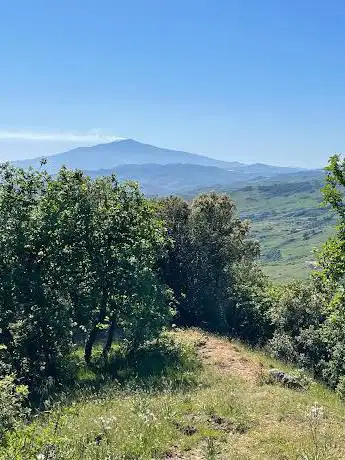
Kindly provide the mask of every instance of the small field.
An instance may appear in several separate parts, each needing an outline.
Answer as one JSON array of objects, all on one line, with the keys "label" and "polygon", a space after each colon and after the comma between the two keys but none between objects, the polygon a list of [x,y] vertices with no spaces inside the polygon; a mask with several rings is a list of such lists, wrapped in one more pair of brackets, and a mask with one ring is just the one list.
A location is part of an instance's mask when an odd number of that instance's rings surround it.
[{"label": "small field", "polygon": [[[140,362],[136,373],[126,368],[118,369],[118,379],[111,382],[92,384],[92,371],[80,370],[80,383],[85,382],[78,395],[60,397],[60,404],[55,405],[26,426],[20,426],[7,438],[7,446],[0,451],[0,458],[5,460],[46,460],[50,459],[89,460],[142,459],[250,459],[313,460],[345,458],[345,407],[335,394],[319,384],[312,383],[309,389],[301,391],[286,388],[278,384],[266,384],[266,376],[270,367],[287,368],[261,353],[252,351],[240,344],[227,339],[192,330],[174,332],[173,337],[178,346],[167,340],[166,347],[170,349],[170,358],[162,358],[162,349],[152,353],[146,364],[146,374],[140,374]],[[152,365],[150,376],[149,361]]]}]

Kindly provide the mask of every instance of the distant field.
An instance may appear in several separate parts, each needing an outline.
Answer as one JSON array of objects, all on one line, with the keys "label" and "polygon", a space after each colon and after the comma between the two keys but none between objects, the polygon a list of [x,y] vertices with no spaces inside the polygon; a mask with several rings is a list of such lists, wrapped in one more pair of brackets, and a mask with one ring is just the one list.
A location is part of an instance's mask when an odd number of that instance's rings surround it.
[{"label": "distant field", "polygon": [[238,209],[242,217],[247,218],[252,222],[252,235],[260,241],[262,250],[261,258],[265,271],[274,279],[278,281],[287,281],[295,278],[300,279],[306,278],[311,271],[312,263],[315,259],[315,249],[319,248],[334,231],[335,218],[330,210],[322,208],[322,195],[320,191],[323,184],[322,172],[317,177],[289,176],[280,181],[264,181],[243,187],[237,190],[232,190],[222,187],[214,188],[220,192],[226,192],[236,201]]}]

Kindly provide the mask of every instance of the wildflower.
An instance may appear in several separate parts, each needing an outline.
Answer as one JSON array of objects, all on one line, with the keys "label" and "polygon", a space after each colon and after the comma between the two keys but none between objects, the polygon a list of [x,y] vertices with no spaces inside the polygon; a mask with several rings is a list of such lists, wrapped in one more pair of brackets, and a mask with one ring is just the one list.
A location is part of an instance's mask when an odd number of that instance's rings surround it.
[{"label": "wildflower", "polygon": [[102,415],[99,419],[101,424],[104,431],[107,431],[111,430],[112,426],[116,421],[116,417],[114,416],[106,417],[102,417]]},{"label": "wildflower", "polygon": [[45,460],[45,458],[44,454],[38,454],[36,457],[37,460]]},{"label": "wildflower", "polygon": [[324,414],[324,410],[323,407],[318,405],[318,403],[314,403],[314,404],[311,408],[311,409],[310,413],[312,418],[315,419],[323,418]]}]

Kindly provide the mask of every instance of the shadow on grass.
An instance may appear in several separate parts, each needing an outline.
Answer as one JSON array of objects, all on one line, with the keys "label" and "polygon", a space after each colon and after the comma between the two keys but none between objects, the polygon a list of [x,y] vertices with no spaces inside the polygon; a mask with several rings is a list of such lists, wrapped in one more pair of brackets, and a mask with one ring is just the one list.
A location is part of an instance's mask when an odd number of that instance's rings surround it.
[{"label": "shadow on grass", "polygon": [[33,399],[33,405],[40,409],[50,405],[57,400],[78,398],[78,393],[83,395],[97,393],[107,388],[111,385],[118,385],[122,391],[148,391],[152,392],[173,391],[185,391],[197,385],[201,364],[193,347],[178,343],[168,336],[164,336],[157,340],[127,354],[121,344],[116,344],[106,360],[102,356],[101,349],[96,347],[93,359],[90,365],[86,365],[83,359],[83,352],[81,348],[76,350],[67,358],[61,364],[53,384],[43,385]]}]

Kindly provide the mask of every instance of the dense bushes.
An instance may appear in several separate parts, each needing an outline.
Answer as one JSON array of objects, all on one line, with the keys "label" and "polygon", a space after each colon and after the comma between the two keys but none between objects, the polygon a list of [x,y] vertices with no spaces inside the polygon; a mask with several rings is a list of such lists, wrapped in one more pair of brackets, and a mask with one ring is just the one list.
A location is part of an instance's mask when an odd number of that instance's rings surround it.
[{"label": "dense bushes", "polygon": [[80,172],[62,169],[54,179],[44,172],[19,170],[6,165],[1,169],[0,186],[0,343],[3,347],[1,360],[4,373],[14,372],[19,380],[29,384],[31,389],[39,387],[41,378],[56,376],[58,363],[71,349],[74,335],[80,331],[86,332],[85,359],[89,362],[99,329],[105,325],[110,326],[104,348],[104,356],[110,350],[115,328],[121,329],[128,347],[136,347],[144,341],[156,336],[172,317],[172,313],[169,290],[157,280],[156,262],[164,254],[166,242],[164,226],[157,216],[153,204],[145,199],[134,184],[119,185],[113,177],[91,180]]},{"label": "dense bushes", "polygon": [[274,338],[268,343],[271,350],[277,357],[297,362],[301,365],[313,371],[316,376],[322,379],[332,387],[337,387],[339,392],[343,393],[345,370],[345,293],[344,289],[345,273],[345,213],[344,198],[345,176],[345,161],[338,156],[332,156],[327,169],[327,179],[325,188],[323,189],[325,200],[338,214],[339,220],[335,236],[328,240],[318,255],[318,269],[314,274],[309,284],[297,283],[272,290],[272,302],[271,313],[275,328]]},{"label": "dense bushes", "polygon": [[259,252],[259,244],[248,237],[249,231],[248,222],[239,220],[234,203],[228,196],[211,193],[200,195],[189,203],[174,196],[160,201],[161,212],[172,240],[172,245],[162,266],[163,281],[173,289],[178,302],[178,320],[180,324],[201,326],[238,336],[252,342],[264,341],[270,333],[270,323],[267,315],[268,305],[265,293],[263,276],[255,262]]},{"label": "dense bushes", "polygon": [[174,316],[173,303],[178,305],[177,321],[183,325],[196,325],[231,334],[255,343],[264,342],[271,333],[264,277],[255,262],[259,250],[258,243],[248,238],[249,224],[239,219],[233,202],[227,195],[203,194],[189,203],[174,197],[160,201],[146,200],[133,183],[119,184],[113,176],[92,180],[80,171],[72,171],[62,168],[54,178],[44,171],[24,170],[5,165],[0,170],[0,377],[15,375],[17,382],[27,384],[32,394],[37,392],[47,378],[59,379],[62,374],[61,367],[77,341],[79,347],[84,343],[85,363],[91,363],[93,347],[102,332],[103,357],[107,358],[116,332],[121,332],[123,348],[128,352],[136,350],[144,343],[157,337]]},{"label": "dense bushes", "polygon": [[298,361],[301,365],[312,367],[317,358],[311,359],[311,341],[322,320],[322,307],[321,298],[311,284],[300,282],[293,282],[283,286],[275,286],[270,289],[271,302],[270,315],[275,329],[273,337],[268,343],[268,347],[273,355],[278,358],[288,361]]},{"label": "dense bushes", "polygon": [[310,284],[296,283],[273,289],[271,313],[275,328],[274,336],[268,343],[268,349],[277,358],[296,363],[302,367],[311,371],[318,378],[335,388],[345,373],[345,321],[344,304],[340,298],[329,301],[330,298],[320,291],[320,286],[313,280]]}]

